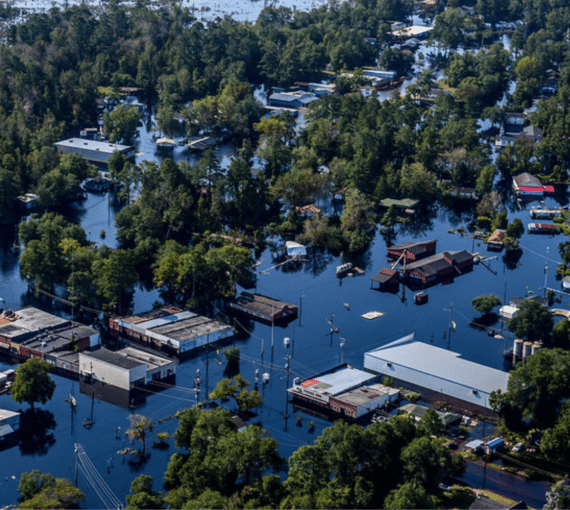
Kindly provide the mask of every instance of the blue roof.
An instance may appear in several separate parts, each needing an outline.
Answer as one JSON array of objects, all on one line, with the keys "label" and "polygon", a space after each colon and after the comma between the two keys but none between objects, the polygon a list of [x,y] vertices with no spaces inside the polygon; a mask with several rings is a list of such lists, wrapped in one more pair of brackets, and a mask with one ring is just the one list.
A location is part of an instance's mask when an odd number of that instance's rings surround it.
[{"label": "blue roof", "polygon": [[502,438],[498,437],[497,437],[486,443],[487,446],[491,448],[495,448],[503,445],[504,444],[504,440]]}]

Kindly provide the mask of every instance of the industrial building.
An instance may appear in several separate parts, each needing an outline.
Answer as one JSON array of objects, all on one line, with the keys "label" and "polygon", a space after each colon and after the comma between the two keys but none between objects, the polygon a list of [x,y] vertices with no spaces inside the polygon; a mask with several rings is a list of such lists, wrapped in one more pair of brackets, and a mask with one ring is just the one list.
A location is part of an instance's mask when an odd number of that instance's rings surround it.
[{"label": "industrial building", "polygon": [[135,153],[135,147],[106,142],[76,138],[71,138],[66,140],[61,141],[54,144],[58,153],[63,154],[78,154],[87,160],[96,163],[107,163],[116,150],[128,157],[134,157]]},{"label": "industrial building", "polygon": [[525,172],[513,177],[513,190],[517,197],[524,198],[532,198],[541,197],[546,193],[554,193],[554,187],[550,185],[543,185],[540,179],[526,172]]},{"label": "industrial building", "polygon": [[181,356],[203,346],[231,337],[233,333],[233,327],[209,318],[201,316],[189,311],[184,311],[175,307],[167,307],[148,313],[124,318],[116,317],[110,318],[109,323],[110,334],[165,352],[172,355]]},{"label": "industrial building", "polygon": [[297,377],[293,382],[293,386],[287,390],[293,402],[318,407],[321,411],[335,414],[352,419],[357,419],[397,399],[400,391],[377,383],[379,377],[375,375],[356,369],[346,363],[302,381]]},{"label": "industrial building", "polygon": [[469,404],[478,408],[490,409],[489,398],[491,393],[498,390],[507,391],[508,373],[460,358],[460,354],[415,340],[413,334],[367,352],[364,357],[364,368],[374,373],[389,377],[413,388],[430,390],[461,404]]},{"label": "industrial building", "polygon": [[129,391],[133,389],[143,387],[150,382],[173,378],[176,372],[176,366],[175,362],[161,356],[130,347],[127,347],[118,351],[113,351],[103,348],[93,352],[79,353],[79,370],[81,376],[113,386],[117,388]]},{"label": "industrial building", "polygon": [[49,355],[55,352],[66,351],[78,351],[96,348],[100,343],[100,337],[98,331],[90,327],[61,318],[33,307],[28,307],[15,311],[5,311],[0,316],[0,349],[23,360],[33,357],[44,359]]}]

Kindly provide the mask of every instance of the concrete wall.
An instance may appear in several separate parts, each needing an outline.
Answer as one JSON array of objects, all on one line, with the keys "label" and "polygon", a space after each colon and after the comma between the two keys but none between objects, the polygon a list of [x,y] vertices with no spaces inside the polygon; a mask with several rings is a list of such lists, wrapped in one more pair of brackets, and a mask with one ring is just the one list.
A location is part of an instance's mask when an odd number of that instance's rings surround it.
[{"label": "concrete wall", "polygon": [[80,354],[79,363],[79,369],[81,375],[91,374],[95,380],[123,389],[128,390],[132,387],[135,382],[141,380],[144,384],[146,376],[146,365],[142,364],[129,370],[128,369],[112,365]]}]

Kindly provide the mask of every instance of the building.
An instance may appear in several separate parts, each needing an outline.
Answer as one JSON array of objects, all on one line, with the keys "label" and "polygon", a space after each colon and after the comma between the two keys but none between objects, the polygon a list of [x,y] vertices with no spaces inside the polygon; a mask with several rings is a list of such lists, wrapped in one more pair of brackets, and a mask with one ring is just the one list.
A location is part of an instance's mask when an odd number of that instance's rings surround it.
[{"label": "building", "polygon": [[381,206],[387,209],[393,206],[400,211],[412,214],[415,212],[415,208],[418,204],[420,200],[408,198],[400,199],[394,199],[388,198],[380,201]]},{"label": "building", "polygon": [[504,241],[507,236],[506,230],[502,229],[496,229],[487,240],[487,246],[489,250],[501,251],[504,246]]},{"label": "building", "polygon": [[559,218],[563,216],[563,209],[552,209],[541,207],[532,206],[530,210],[530,214],[531,218],[536,219],[552,219],[557,217]]},{"label": "building", "polygon": [[32,193],[28,193],[18,197],[22,209],[26,215],[33,211],[37,208],[38,200],[38,195]]},{"label": "building", "polygon": [[136,388],[143,388],[149,383],[173,378],[176,373],[176,364],[172,360],[131,347],[128,347],[115,352],[104,348],[91,352],[79,353],[79,370],[82,377],[110,385],[120,389],[130,391]]},{"label": "building", "polygon": [[298,306],[281,301],[259,294],[252,294],[247,292],[243,292],[230,303],[230,308],[236,311],[257,319],[267,322],[273,323],[292,320],[298,317]]},{"label": "building", "polygon": [[63,154],[79,154],[87,160],[96,163],[107,163],[116,150],[128,157],[134,157],[135,153],[135,147],[100,141],[90,140],[78,138],[72,138],[54,143],[58,153]]},{"label": "building", "polygon": [[200,315],[174,307],[167,307],[158,310],[130,317],[113,317],[109,319],[109,331],[113,336],[122,338],[177,356],[185,355],[201,347],[233,336],[233,327]]},{"label": "building", "polygon": [[364,368],[374,373],[392,378],[414,389],[427,390],[437,394],[461,406],[466,404],[478,408],[490,409],[489,399],[491,392],[499,390],[506,392],[509,378],[508,373],[462,359],[460,354],[415,340],[413,333],[398,340],[364,353]]},{"label": "building", "polygon": [[519,134],[523,131],[525,122],[525,117],[523,113],[513,112],[509,112],[505,114],[505,118],[503,124],[503,134],[508,135],[513,135],[515,136]]},{"label": "building", "polygon": [[90,327],[61,318],[33,307],[27,307],[16,311],[5,311],[0,316],[0,348],[22,360],[34,357],[45,359],[48,354],[60,351],[78,351],[96,348],[100,343],[100,337],[98,331]]},{"label": "building", "polygon": [[[430,408],[428,407],[412,403],[399,407],[398,412],[400,414],[406,413],[418,423],[424,415]],[[461,421],[462,417],[460,414],[435,410],[444,427],[448,428],[456,424]]]},{"label": "building", "polygon": [[421,40],[426,39],[429,35],[433,29],[433,27],[430,27],[413,25],[411,26],[405,26],[392,31],[392,35],[397,39],[406,39],[413,38]]},{"label": "building", "polygon": [[323,412],[330,413],[353,419],[357,419],[397,399],[400,391],[377,383],[379,377],[370,373],[356,369],[346,363],[302,381],[298,378],[294,379],[292,387],[287,390],[293,402],[317,408]]},{"label": "building", "polygon": [[317,95],[311,92],[306,92],[298,91],[296,92],[275,92],[270,95],[268,101],[269,106],[277,107],[298,108],[308,107],[310,103],[318,99]]},{"label": "building", "polygon": [[388,247],[388,257],[394,260],[398,260],[405,254],[406,261],[415,261],[420,260],[436,253],[436,248],[437,240],[428,240],[426,241],[412,241],[399,244],[394,246]]},{"label": "building", "polygon": [[513,189],[517,197],[530,198],[542,197],[546,193],[554,193],[554,186],[543,185],[540,179],[526,172],[525,172],[513,177]]},{"label": "building", "polygon": [[528,223],[527,228],[529,234],[541,234],[554,235],[560,233],[560,228],[558,225],[549,223],[536,223]]},{"label": "building", "polygon": [[445,251],[406,265],[403,277],[411,283],[422,285],[436,284],[439,281],[457,276],[472,269],[474,262],[473,255],[465,250],[459,251]]},{"label": "building", "polygon": [[6,443],[12,443],[14,439],[18,436],[18,432],[20,428],[20,413],[3,409],[0,409],[0,449]]},{"label": "building", "polygon": [[382,268],[378,273],[371,278],[371,288],[373,287],[373,283],[376,282],[379,284],[379,290],[387,290],[392,289],[397,287],[399,283],[399,272],[393,269],[387,268]]}]

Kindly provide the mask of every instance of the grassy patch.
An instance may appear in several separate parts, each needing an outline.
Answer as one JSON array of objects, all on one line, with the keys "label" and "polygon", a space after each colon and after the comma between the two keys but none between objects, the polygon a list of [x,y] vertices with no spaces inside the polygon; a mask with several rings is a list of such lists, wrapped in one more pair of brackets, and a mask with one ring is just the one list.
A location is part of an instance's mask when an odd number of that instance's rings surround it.
[{"label": "grassy patch", "polygon": [[469,508],[475,499],[477,497],[471,488],[458,485],[451,486],[452,492],[442,492],[439,498],[439,503],[438,508],[445,509],[465,508]]},{"label": "grassy patch", "polygon": [[496,502],[509,506],[509,507],[515,505],[518,501],[502,496],[492,491],[484,489],[478,489],[477,491],[482,495],[486,496],[490,499]]}]

